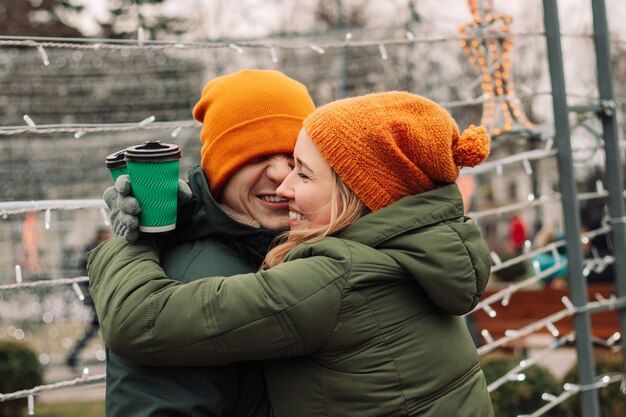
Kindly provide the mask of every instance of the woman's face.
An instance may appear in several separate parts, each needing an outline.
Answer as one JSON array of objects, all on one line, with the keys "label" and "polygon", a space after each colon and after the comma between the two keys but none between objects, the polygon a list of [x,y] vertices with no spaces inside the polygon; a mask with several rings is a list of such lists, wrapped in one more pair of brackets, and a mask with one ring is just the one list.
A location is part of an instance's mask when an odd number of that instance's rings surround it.
[{"label": "woman's face", "polygon": [[322,156],[306,132],[302,129],[299,134],[294,150],[294,168],[291,172],[277,189],[276,194],[281,197],[288,199],[289,205],[290,228],[303,227],[310,225],[328,225],[331,218],[331,200],[335,189],[333,172],[330,166]]}]

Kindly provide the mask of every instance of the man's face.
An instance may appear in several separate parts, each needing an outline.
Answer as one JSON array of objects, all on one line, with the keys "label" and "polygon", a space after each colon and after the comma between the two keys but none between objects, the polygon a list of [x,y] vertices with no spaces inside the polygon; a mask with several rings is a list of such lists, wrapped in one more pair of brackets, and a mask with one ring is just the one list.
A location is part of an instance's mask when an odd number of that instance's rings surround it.
[{"label": "man's face", "polygon": [[281,154],[275,154],[260,158],[249,162],[235,173],[224,185],[221,198],[221,202],[236,211],[247,215],[258,221],[263,228],[274,230],[284,230],[288,228],[289,220],[288,215],[289,211],[288,200],[277,196],[276,189],[290,173],[293,167],[293,159],[291,155]]}]

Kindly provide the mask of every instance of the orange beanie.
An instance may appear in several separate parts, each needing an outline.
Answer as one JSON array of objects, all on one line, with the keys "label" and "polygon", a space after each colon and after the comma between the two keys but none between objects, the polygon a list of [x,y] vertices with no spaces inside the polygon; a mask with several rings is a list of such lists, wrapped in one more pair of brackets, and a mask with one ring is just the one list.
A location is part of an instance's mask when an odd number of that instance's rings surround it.
[{"label": "orange beanie", "polygon": [[215,198],[219,199],[224,184],[237,170],[253,159],[272,154],[291,154],[304,118],[314,110],[314,105],[304,85],[277,71],[269,70],[244,70],[216,78],[207,83],[203,90],[201,98],[193,110],[194,118],[203,123],[200,136],[202,141],[201,156],[201,166],[208,179],[210,188]]},{"label": "orange beanie", "polygon": [[323,156],[342,179],[371,210],[377,210],[405,196],[428,191],[442,185],[453,183],[458,177],[460,167],[479,165],[489,154],[490,138],[483,127],[471,126],[460,136],[458,126],[446,110],[434,102],[423,97],[405,92],[394,92],[377,93],[335,101],[319,108],[304,120],[304,128]]}]

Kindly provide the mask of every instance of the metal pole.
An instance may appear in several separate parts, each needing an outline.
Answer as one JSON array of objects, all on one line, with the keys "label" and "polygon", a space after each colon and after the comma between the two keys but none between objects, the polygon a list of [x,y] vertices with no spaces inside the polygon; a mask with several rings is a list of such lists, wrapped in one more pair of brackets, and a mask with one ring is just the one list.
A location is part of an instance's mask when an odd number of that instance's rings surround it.
[{"label": "metal pole", "polygon": [[[613,91],[609,35],[605,4],[605,0],[591,0],[592,5],[594,32],[594,40],[596,53],[598,86],[600,97],[600,105],[603,111],[597,113],[602,122],[606,157],[607,180],[609,193],[608,197],[612,224],[612,236],[615,259],[614,267],[616,282],[617,297],[626,297],[626,257],[618,255],[626,253],[626,239],[624,199],[622,195],[623,189],[623,175],[618,136],[618,128],[615,111],[615,105]],[[622,308],[619,312],[621,334],[626,336],[626,309]],[[624,357],[623,366],[626,374],[626,348],[623,352]]]},{"label": "metal pole", "polygon": [[[566,249],[568,257],[568,285],[574,306],[579,307],[588,303],[587,283],[583,278],[583,256],[580,239],[580,215],[573,164],[568,113],[560,36],[560,26],[556,0],[544,0],[544,22],[552,90],[556,141],[558,152],[557,156],[559,165],[559,182],[561,191],[566,235]],[[595,378],[595,366],[592,347],[590,319],[589,313],[585,311],[574,313],[573,321],[576,337],[579,383],[584,386],[593,383]],[[580,390],[582,417],[599,417],[599,402],[597,390]]]},{"label": "metal pole", "polygon": [[[337,95],[338,100],[346,96],[347,72],[347,56],[348,52],[347,47],[340,48],[340,69],[339,67],[340,77]],[[338,16],[338,26],[341,31],[345,28],[345,17],[344,8],[342,0],[337,0]]]}]

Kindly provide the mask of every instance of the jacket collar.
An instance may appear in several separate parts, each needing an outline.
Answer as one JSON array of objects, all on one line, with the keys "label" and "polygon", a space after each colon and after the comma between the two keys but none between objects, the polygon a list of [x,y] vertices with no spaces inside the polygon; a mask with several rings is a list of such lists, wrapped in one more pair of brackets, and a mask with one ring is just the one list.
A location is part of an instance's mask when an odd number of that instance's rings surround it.
[{"label": "jacket collar", "polygon": [[364,216],[338,234],[338,237],[356,241],[371,247],[375,247],[388,240],[407,231],[421,228],[455,218],[464,216],[462,198],[457,185],[453,183],[422,193],[405,197],[385,207]]}]

